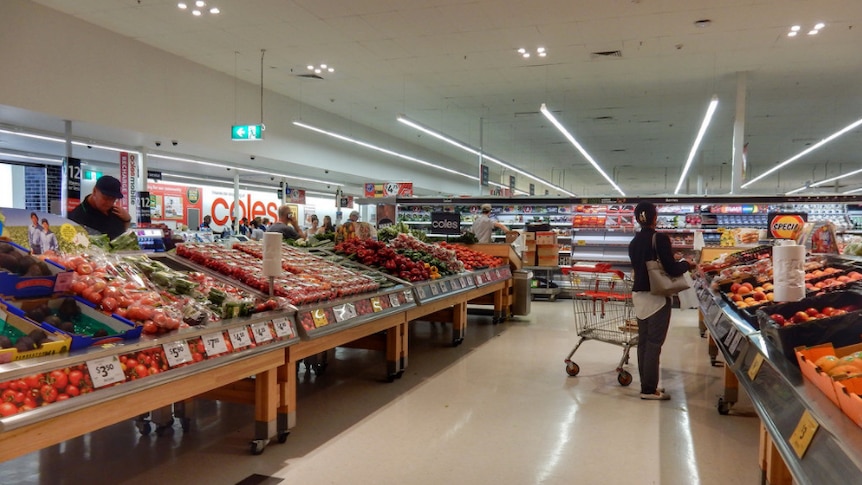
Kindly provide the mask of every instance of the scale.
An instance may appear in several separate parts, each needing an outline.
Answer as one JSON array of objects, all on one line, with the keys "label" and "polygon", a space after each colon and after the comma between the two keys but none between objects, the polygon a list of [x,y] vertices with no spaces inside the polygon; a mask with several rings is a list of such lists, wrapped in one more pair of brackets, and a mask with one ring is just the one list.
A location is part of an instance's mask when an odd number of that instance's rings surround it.
[{"label": "scale", "polygon": [[137,237],[140,249],[144,251],[161,252],[165,252],[164,235],[162,229],[156,228],[139,228],[134,230],[134,232]]}]

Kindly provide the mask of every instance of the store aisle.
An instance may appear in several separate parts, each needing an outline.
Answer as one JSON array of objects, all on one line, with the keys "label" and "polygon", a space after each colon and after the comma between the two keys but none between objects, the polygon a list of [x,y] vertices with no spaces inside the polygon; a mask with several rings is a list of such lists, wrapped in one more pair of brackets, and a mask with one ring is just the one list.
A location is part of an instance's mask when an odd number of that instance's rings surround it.
[{"label": "store aisle", "polygon": [[[285,444],[271,444],[260,457],[247,454],[252,418],[251,407],[202,401],[196,411],[192,431],[184,434],[177,424],[172,435],[139,437],[132,423],[122,423],[81,438],[0,465],[0,483],[249,484],[263,483],[348,484],[574,484],[758,484],[758,421],[744,395],[730,416],[720,416],[714,407],[722,386],[723,369],[709,367],[705,339],[699,338],[695,310],[675,310],[663,357],[663,384],[674,398],[666,402],[641,401],[637,380],[628,388],[618,386],[614,369],[622,348],[601,342],[587,341],[574,356],[582,371],[576,379],[566,376],[563,359],[576,341],[570,301],[534,302],[531,316],[492,326],[489,316],[471,315],[465,344],[451,349],[449,325],[423,322],[411,325],[410,364],[403,378],[391,384],[382,383],[385,368],[378,352],[342,349],[330,356],[330,366],[322,376],[300,370],[298,423]],[[634,353],[630,370],[637,376]]]}]

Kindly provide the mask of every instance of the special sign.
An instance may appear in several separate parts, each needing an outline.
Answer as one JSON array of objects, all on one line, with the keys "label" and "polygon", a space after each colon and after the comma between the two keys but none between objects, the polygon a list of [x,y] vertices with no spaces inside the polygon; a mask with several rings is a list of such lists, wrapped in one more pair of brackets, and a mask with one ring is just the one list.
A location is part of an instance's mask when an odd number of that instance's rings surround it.
[{"label": "special sign", "polygon": [[768,213],[769,227],[768,234],[770,238],[781,239],[795,239],[803,227],[807,219],[807,213]]}]

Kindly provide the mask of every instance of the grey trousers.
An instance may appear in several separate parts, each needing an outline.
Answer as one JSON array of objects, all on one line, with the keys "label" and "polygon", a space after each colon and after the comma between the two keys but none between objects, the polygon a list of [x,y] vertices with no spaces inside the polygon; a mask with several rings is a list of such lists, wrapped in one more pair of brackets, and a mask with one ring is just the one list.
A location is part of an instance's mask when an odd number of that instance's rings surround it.
[{"label": "grey trousers", "polygon": [[658,311],[646,319],[638,319],[638,340],[637,351],[638,369],[640,378],[642,394],[654,394],[659,382],[661,349],[665,341],[669,326],[671,313],[671,299],[667,298],[664,306]]}]

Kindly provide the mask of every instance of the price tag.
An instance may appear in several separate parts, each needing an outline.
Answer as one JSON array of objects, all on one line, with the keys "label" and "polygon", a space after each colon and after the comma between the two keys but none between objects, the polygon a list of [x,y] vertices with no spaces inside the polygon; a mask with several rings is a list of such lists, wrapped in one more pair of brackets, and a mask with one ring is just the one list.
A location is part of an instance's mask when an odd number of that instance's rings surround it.
[{"label": "price tag", "polygon": [[733,340],[735,339],[738,332],[734,327],[731,327],[728,332],[723,338],[723,342],[727,348],[728,347],[729,347]]},{"label": "price tag", "polygon": [[496,278],[497,279],[503,278],[502,277],[501,273],[499,269],[496,269],[494,270]]},{"label": "price tag", "polygon": [[61,272],[56,275],[54,287],[54,292],[67,292],[70,288],[73,282],[74,272]]},{"label": "price tag", "polygon": [[118,357],[116,355],[92,360],[86,362],[87,368],[95,388],[103,387],[112,384],[125,381],[126,378]]},{"label": "price tag", "polygon": [[342,322],[348,320],[357,316],[357,314],[354,305],[350,303],[346,303],[339,306],[333,307],[333,310],[335,317],[336,322]]},{"label": "price tag", "polygon": [[586,240],[579,239],[581,240],[577,240],[577,245],[580,246],[586,246]]},{"label": "price tag", "polygon": [[461,283],[462,288],[465,288],[469,286],[469,284],[467,279],[464,275],[459,278]]},{"label": "price tag", "polygon": [[442,292],[447,292],[452,290],[450,289],[454,289],[454,287],[450,288],[450,284],[448,282],[444,281],[439,281],[438,283]]},{"label": "price tag", "polygon": [[743,334],[740,332],[736,332],[736,334],[728,349],[731,354],[736,354],[740,343],[741,343],[743,338]]},{"label": "price tag", "polygon": [[175,342],[167,343],[163,345],[167,361],[170,367],[174,367],[192,361],[193,359],[187,343],[184,341],[179,341]]},{"label": "price tag", "polygon": [[757,353],[748,371],[748,375],[750,380],[754,381],[764,361],[763,354]]},{"label": "price tag", "polygon": [[372,297],[370,300],[373,312],[378,312],[383,311],[383,309],[381,301],[378,297]]},{"label": "price tag", "polygon": [[228,352],[226,343],[223,335],[220,331],[213,334],[202,336],[202,340],[204,344],[204,349],[208,357],[210,357]]},{"label": "price tag", "polygon": [[426,294],[425,289],[424,287],[417,287],[417,293],[420,299],[422,299],[426,298]]},{"label": "price tag", "polygon": [[273,339],[272,333],[269,328],[268,322],[261,322],[254,324],[250,325],[251,333],[256,343],[260,344],[264,343]]},{"label": "price tag", "polygon": [[804,456],[815,434],[819,428],[819,424],[806,408],[803,413],[794,431],[788,441],[800,459]]},{"label": "price tag", "polygon": [[431,292],[433,296],[437,296],[440,292],[439,288],[436,282],[432,282],[429,286]]},{"label": "price tag", "polygon": [[252,342],[247,327],[243,326],[241,327],[229,330],[229,336],[235,350],[237,349],[249,346]]},{"label": "price tag", "polygon": [[323,326],[328,325],[328,319],[326,314],[323,309],[317,309],[310,312],[315,326],[315,328],[319,328]]},{"label": "price tag", "polygon": [[397,293],[390,293],[389,296],[390,303],[393,308],[399,307],[400,305],[401,304]]},{"label": "price tag", "polygon": [[411,290],[405,290],[403,293],[406,301],[409,302],[414,302],[414,298],[413,294]]},{"label": "price tag", "polygon": [[293,337],[293,332],[290,323],[287,317],[281,317],[283,318],[273,319],[273,327],[277,336],[281,338],[286,337]]}]

